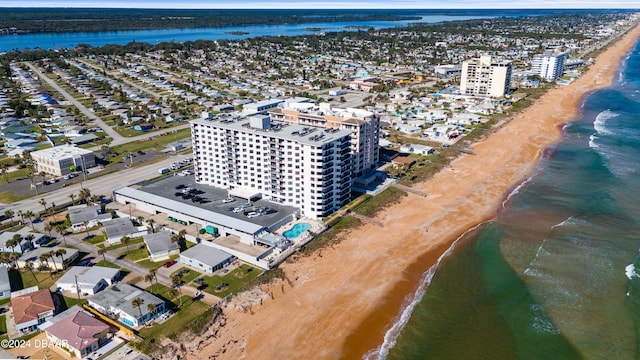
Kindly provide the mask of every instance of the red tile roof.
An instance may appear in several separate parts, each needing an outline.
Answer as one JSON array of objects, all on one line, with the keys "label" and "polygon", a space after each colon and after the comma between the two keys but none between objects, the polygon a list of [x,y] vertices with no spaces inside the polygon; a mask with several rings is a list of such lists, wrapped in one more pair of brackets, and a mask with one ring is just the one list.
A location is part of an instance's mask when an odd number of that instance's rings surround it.
[{"label": "red tile roof", "polygon": [[55,307],[49,289],[43,289],[38,291],[24,295],[11,298],[12,309],[14,313],[15,323],[19,324],[38,319],[38,315],[50,311],[55,310]]}]

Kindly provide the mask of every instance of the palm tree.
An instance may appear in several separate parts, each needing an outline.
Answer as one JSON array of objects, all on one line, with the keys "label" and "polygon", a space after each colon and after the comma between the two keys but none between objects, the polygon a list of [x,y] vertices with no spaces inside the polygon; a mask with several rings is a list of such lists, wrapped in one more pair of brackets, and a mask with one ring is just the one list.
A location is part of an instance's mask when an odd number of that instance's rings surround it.
[{"label": "palm tree", "polygon": [[126,236],[126,235],[121,238],[121,242],[124,243],[127,249],[127,253],[129,252],[129,248],[128,244],[130,240],[129,236]]},{"label": "palm tree", "polygon": [[35,235],[33,234],[27,234],[24,238],[28,243],[29,244],[29,248],[33,249],[34,247],[33,240],[35,239]]},{"label": "palm tree", "polygon": [[142,225],[143,220],[144,222],[144,217],[140,215],[141,216],[139,216],[136,218],[139,224]]},{"label": "palm tree", "polygon": [[55,253],[54,251],[50,251],[44,254],[47,255],[49,259],[51,259],[53,266],[53,268],[50,274],[52,278],[52,274],[53,270],[58,271],[57,265],[55,264],[54,255],[55,257]]},{"label": "palm tree", "polygon": [[63,270],[65,267],[64,260],[64,256],[67,252],[65,249],[61,248],[57,250],[54,253],[56,257],[60,257],[61,259]]},{"label": "palm tree", "polygon": [[8,258],[10,262],[15,263],[16,266],[19,272],[21,271],[20,267],[18,263],[18,258],[19,260],[20,256],[19,254],[14,252],[9,254]]},{"label": "palm tree", "polygon": [[0,263],[5,264],[8,269],[9,265],[14,261],[10,259],[9,253],[3,252],[1,253],[0,254]]},{"label": "palm tree", "polygon": [[76,195],[72,193],[70,194],[69,195],[70,200],[71,198],[72,206],[75,205],[75,201]]},{"label": "palm tree", "polygon": [[147,223],[151,228],[152,233],[156,233],[155,232],[154,224],[155,222],[153,218],[149,218],[147,221]]},{"label": "palm tree", "polygon": [[83,223],[84,228],[86,235],[87,239],[89,236],[89,229],[88,224],[89,224],[87,220],[84,220]]},{"label": "palm tree", "polygon": [[38,281],[33,271],[34,266],[32,262],[30,261],[29,261],[25,263],[25,269],[30,271],[32,275],[33,276],[35,281],[38,282]]},{"label": "palm tree", "polygon": [[35,231],[34,225],[32,219],[34,215],[34,214],[30,209],[23,214],[28,217],[31,224],[33,230]]},{"label": "palm tree", "polygon": [[14,251],[15,253],[15,247],[17,246],[21,246],[21,243],[23,239],[22,235],[18,234],[14,234],[12,238],[6,242],[6,246],[12,247],[11,248],[13,253]]},{"label": "palm tree", "polygon": [[44,213],[48,212],[47,211],[47,206],[46,208],[47,201],[43,198],[42,197],[39,201],[39,204],[43,206],[44,208]]},{"label": "palm tree", "polygon": [[178,275],[176,275],[172,277],[172,285],[178,289],[180,294],[180,307],[182,307],[182,294],[181,290],[182,282],[182,277]]},{"label": "palm tree", "polygon": [[51,205],[48,210],[48,215],[50,216],[54,216],[56,211],[56,206],[55,202],[52,202]]},{"label": "palm tree", "polygon": [[13,223],[13,217],[15,213],[13,210],[9,209],[8,209],[4,211],[4,214],[5,218],[9,218],[11,223]]},{"label": "palm tree", "polygon": [[151,303],[147,305],[147,310],[151,315],[152,318],[155,314],[157,305],[155,303]]},{"label": "palm tree", "polygon": [[8,172],[7,168],[3,166],[0,171],[4,179],[7,184],[9,183],[9,179]]},{"label": "palm tree", "polygon": [[48,234],[50,238],[52,237],[51,232],[54,228],[54,227],[51,222],[49,222],[45,225],[44,229]]},{"label": "palm tree", "polygon": [[25,214],[21,209],[20,211],[19,209],[18,214],[21,218],[21,223],[23,224],[24,222],[24,218]]},{"label": "palm tree", "polygon": [[97,251],[98,255],[102,255],[103,257],[103,261],[104,259],[105,263],[107,262],[106,259],[106,255],[105,255],[107,251],[103,248],[99,248]]},{"label": "palm tree", "polygon": [[38,259],[43,267],[44,267],[44,263],[46,262],[46,267],[50,269],[49,262],[48,263],[49,255],[46,253],[42,253],[44,254],[39,255]]},{"label": "palm tree", "polygon": [[65,233],[66,227],[61,223],[54,226],[55,231],[62,235],[65,245],[67,245],[66,240]]},{"label": "palm tree", "polygon": [[143,315],[142,313],[141,306],[143,305],[144,301],[142,298],[138,297],[134,299],[133,299],[131,304],[135,307],[138,307],[140,314],[140,318],[143,319]]}]

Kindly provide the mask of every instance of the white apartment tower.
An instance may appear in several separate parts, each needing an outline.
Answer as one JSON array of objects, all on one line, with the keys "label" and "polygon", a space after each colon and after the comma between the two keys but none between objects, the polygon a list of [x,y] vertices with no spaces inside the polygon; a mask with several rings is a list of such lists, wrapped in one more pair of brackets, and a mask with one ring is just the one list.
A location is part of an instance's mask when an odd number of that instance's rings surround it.
[{"label": "white apartment tower", "polygon": [[565,53],[561,53],[554,50],[547,50],[542,54],[533,55],[532,64],[532,72],[535,74],[548,81],[553,81],[561,77],[564,72],[564,64],[566,57]]},{"label": "white apartment tower", "polygon": [[351,132],[352,175],[354,178],[362,175],[375,168],[379,160],[379,119],[374,113],[361,109],[349,108],[345,109],[333,108],[327,103],[316,104],[307,102],[297,102],[291,103],[285,102],[278,108],[269,110],[269,115],[273,121],[281,121],[286,123],[317,127],[321,129],[336,129],[347,130]]},{"label": "white apartment tower", "polygon": [[502,97],[509,91],[512,68],[512,63],[509,61],[496,61],[489,55],[484,55],[479,58],[467,60],[463,62],[460,88],[461,95],[497,97]]},{"label": "white apartment tower", "polygon": [[199,119],[191,122],[196,182],[230,190],[260,193],[263,198],[282,204],[299,208],[303,216],[314,218],[325,217],[349,201],[351,186],[351,170],[350,131],[337,129],[323,129],[273,122],[266,116],[255,116],[243,118],[228,114],[208,119]]}]

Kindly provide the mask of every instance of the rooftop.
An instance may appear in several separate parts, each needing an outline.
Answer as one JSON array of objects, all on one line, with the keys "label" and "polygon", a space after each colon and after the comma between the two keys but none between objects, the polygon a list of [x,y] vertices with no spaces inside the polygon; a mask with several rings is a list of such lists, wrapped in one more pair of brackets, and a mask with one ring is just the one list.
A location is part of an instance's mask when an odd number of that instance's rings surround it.
[{"label": "rooftop", "polygon": [[43,289],[41,290],[24,295],[11,298],[11,303],[14,314],[16,325],[38,319],[40,314],[50,311],[54,311],[55,307],[49,289]]},{"label": "rooftop", "polygon": [[215,266],[219,264],[225,260],[233,256],[226,252],[205,244],[206,243],[202,243],[194,246],[182,252],[180,255],[189,258],[194,259],[200,262],[209,266]]},{"label": "rooftop", "polygon": [[76,281],[76,275],[78,283],[83,284],[96,284],[103,279],[111,279],[119,274],[119,269],[99,266],[93,266],[89,267],[81,266],[74,266],[69,268],[67,272],[63,276],[58,279],[57,283],[72,283]]},{"label": "rooftop", "polygon": [[106,309],[112,308],[116,308],[130,315],[137,317],[138,311],[132,304],[132,301],[137,298],[141,298],[144,302],[145,309],[148,304],[160,304],[164,302],[161,299],[146,291],[125,283],[120,283],[104,290],[91,298],[90,301]]},{"label": "rooftop", "polygon": [[329,129],[321,129],[319,128],[280,122],[271,122],[270,126],[265,129],[250,127],[250,118],[226,117],[222,114],[209,120],[203,119],[192,120],[191,123],[247,133],[260,133],[269,137],[297,142],[302,144],[316,146],[321,146],[346,136],[351,136],[351,131],[347,130]]},{"label": "rooftop", "polygon": [[99,340],[94,336],[109,329],[109,326],[98,320],[80,309],[75,312],[47,328],[46,331],[62,341],[67,341],[68,345],[76,349],[82,350]]},{"label": "rooftop", "polygon": [[68,145],[64,145],[62,146],[52,147],[52,148],[35,151],[31,153],[33,157],[34,156],[55,159],[53,160],[58,160],[76,157],[93,153],[92,151],[81,148]]},{"label": "rooftop", "polygon": [[68,208],[69,217],[70,217],[71,224],[80,224],[86,221],[90,221],[96,219],[100,219],[111,218],[111,214],[100,214],[100,206],[98,205],[89,206],[83,205],[76,205]]},{"label": "rooftop", "polygon": [[113,238],[122,237],[133,233],[137,231],[129,218],[117,218],[102,224],[105,230],[108,238]]},{"label": "rooftop", "polygon": [[153,254],[179,249],[179,244],[176,242],[172,242],[171,239],[172,233],[169,231],[160,231],[155,233],[151,233],[143,236],[143,239],[150,253]]}]

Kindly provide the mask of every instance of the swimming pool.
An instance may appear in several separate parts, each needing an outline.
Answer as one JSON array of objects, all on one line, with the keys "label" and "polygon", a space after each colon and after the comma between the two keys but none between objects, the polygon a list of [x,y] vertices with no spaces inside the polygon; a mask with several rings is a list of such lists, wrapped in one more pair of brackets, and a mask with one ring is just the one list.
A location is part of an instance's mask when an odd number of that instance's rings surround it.
[{"label": "swimming pool", "polygon": [[312,228],[311,224],[307,223],[297,223],[291,228],[287,230],[283,233],[283,236],[288,239],[292,239],[297,237],[302,233]]}]

